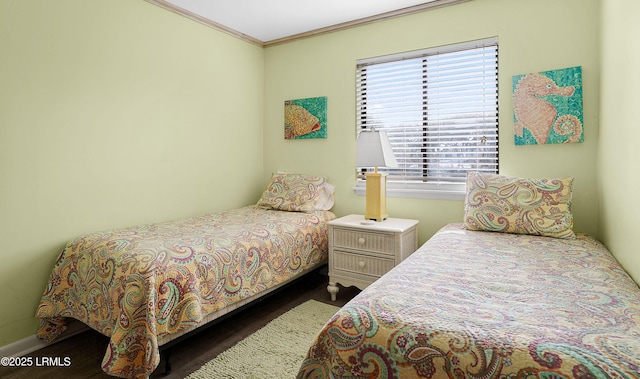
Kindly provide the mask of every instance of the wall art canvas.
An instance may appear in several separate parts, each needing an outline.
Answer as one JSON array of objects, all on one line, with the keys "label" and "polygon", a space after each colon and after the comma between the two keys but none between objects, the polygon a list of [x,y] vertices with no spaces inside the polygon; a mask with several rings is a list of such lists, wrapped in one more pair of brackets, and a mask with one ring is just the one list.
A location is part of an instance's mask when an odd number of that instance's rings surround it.
[{"label": "wall art canvas", "polygon": [[327,97],[315,97],[313,98],[307,98],[285,101],[284,112],[285,125],[284,126],[284,139],[296,139],[327,138]]},{"label": "wall art canvas", "polygon": [[582,79],[582,66],[513,76],[512,84],[514,115],[514,140],[516,145],[545,144],[555,144],[583,142],[584,138],[583,122]]}]

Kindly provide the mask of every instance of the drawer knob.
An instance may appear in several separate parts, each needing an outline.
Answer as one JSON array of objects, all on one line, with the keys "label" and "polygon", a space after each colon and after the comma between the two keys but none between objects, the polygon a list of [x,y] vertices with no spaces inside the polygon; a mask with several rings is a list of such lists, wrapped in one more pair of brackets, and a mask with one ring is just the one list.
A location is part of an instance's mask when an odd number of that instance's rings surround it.
[{"label": "drawer knob", "polygon": [[359,268],[364,268],[365,264],[365,262],[363,261],[359,261],[358,264]]},{"label": "drawer knob", "polygon": [[358,243],[361,245],[364,245],[366,241],[365,242],[365,238],[361,237],[358,239]]}]

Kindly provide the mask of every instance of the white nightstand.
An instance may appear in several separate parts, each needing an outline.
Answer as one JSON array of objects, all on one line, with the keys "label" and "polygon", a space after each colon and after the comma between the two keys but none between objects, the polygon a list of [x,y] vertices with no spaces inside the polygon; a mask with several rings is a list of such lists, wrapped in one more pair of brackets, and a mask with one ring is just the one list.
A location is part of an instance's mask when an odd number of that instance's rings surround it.
[{"label": "white nightstand", "polygon": [[393,218],[389,218],[381,222],[366,222],[363,215],[349,215],[328,222],[329,244],[329,284],[327,289],[331,295],[331,299],[335,301],[338,290],[337,283],[346,287],[353,286],[363,289],[390,270],[416,250],[418,242],[417,220]]}]

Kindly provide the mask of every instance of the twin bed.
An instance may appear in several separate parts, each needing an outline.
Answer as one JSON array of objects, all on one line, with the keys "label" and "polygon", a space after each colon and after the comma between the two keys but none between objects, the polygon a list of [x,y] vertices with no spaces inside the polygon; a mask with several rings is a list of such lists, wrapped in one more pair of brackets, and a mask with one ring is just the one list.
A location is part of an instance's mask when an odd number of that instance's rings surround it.
[{"label": "twin bed", "polygon": [[640,289],[601,243],[585,235],[575,235],[572,229],[570,178],[535,181],[514,178],[469,174],[464,223],[447,225],[404,261],[368,287],[337,312],[319,333],[309,350],[297,378],[503,378],[508,379],[531,378],[557,379],[570,378],[640,378]]},{"label": "twin bed", "polygon": [[110,338],[102,364],[103,371],[111,375],[130,378],[144,378],[149,376],[159,363],[159,347],[244,305],[325,264],[327,260],[327,222],[336,217],[329,209],[333,206],[333,188],[324,178],[289,174],[275,174],[257,205],[170,222],[140,226],[85,235],[69,242],[63,250],[54,267],[37,311],[42,324],[38,334],[43,340],[52,341],[63,331],[68,318],[77,319]]},{"label": "twin bed", "polygon": [[349,302],[326,324],[311,347],[299,373],[298,378],[576,378],[640,378],[640,290],[602,244],[582,234],[571,240],[559,240],[555,238],[468,230],[461,224],[452,224],[443,228],[412,255]]}]

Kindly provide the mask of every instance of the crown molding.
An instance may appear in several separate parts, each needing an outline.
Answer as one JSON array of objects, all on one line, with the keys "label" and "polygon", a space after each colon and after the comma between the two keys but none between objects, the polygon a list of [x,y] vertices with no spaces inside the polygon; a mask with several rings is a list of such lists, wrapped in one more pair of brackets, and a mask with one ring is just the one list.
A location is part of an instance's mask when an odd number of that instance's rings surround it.
[{"label": "crown molding", "polygon": [[266,47],[291,42],[297,40],[348,29],[394,18],[419,13],[424,11],[469,1],[471,0],[436,0],[427,3],[405,8],[355,20],[334,25],[278,39],[267,41],[262,44]]},{"label": "crown molding", "polygon": [[238,31],[211,20],[172,4],[165,0],[144,0],[150,3],[156,5],[200,23],[255,45],[263,47],[273,46],[311,37],[343,30],[403,16],[464,2],[471,0],[436,0],[426,3],[355,20],[285,37],[268,41],[261,41]]},{"label": "crown molding", "polygon": [[170,11],[212,28],[230,35],[255,45],[262,47],[264,46],[264,42],[218,23],[172,4],[164,0],[144,0],[152,4],[157,5]]}]

